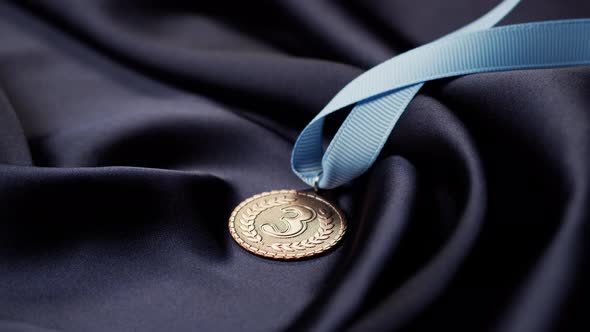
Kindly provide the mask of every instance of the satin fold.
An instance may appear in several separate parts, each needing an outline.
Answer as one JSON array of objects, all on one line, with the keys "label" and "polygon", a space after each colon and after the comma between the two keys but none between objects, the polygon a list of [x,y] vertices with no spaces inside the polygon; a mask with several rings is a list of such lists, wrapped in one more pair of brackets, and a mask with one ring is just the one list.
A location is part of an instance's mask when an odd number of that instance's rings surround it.
[{"label": "satin fold", "polygon": [[[432,1],[259,1],[246,4],[233,1],[14,0],[0,3],[0,330],[33,331],[475,331],[586,331],[590,326],[587,319],[589,266],[588,216],[590,175],[590,71],[587,67],[480,74],[428,83],[408,106],[376,162],[366,174],[347,185],[326,193],[348,216],[350,229],[341,246],[318,258],[292,262],[273,261],[249,254],[232,241],[226,225],[230,211],[245,197],[272,189],[305,189],[288,165],[297,134],[346,83],[382,60],[429,41],[483,15],[493,4],[483,0]],[[590,5],[586,1],[525,1],[501,23],[590,17]],[[326,139],[343,119],[337,116],[326,119]]]}]

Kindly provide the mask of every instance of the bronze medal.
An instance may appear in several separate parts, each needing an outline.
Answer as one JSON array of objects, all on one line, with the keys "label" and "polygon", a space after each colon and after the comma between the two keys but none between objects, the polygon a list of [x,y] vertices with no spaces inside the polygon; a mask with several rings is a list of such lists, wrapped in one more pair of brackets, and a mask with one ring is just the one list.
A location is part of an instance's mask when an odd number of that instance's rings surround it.
[{"label": "bronze medal", "polygon": [[278,259],[296,259],[318,255],[333,247],[344,235],[346,228],[346,221],[343,213],[328,201],[314,193],[291,190],[282,190],[262,193],[249,198],[238,205],[231,214],[229,221],[230,232],[235,241],[245,249],[257,255]]}]

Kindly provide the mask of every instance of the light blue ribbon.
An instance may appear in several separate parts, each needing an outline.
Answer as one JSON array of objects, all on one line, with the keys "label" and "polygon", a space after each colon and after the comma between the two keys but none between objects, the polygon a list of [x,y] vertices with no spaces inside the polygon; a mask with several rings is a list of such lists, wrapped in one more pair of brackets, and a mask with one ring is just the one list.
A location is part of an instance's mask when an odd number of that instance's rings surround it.
[{"label": "light blue ribbon", "polygon": [[[425,82],[446,77],[485,72],[586,65],[590,65],[590,19],[568,20],[529,23],[491,28],[513,9],[521,0],[506,0],[476,21],[440,39],[397,56],[370,69],[346,85],[302,131],[295,144],[292,155],[292,170],[308,185],[313,186],[315,182],[321,188],[333,188],[350,181],[365,172],[374,162],[397,121],[409,103]],[[324,152],[322,137],[324,118],[330,114],[352,104],[356,104]]]}]

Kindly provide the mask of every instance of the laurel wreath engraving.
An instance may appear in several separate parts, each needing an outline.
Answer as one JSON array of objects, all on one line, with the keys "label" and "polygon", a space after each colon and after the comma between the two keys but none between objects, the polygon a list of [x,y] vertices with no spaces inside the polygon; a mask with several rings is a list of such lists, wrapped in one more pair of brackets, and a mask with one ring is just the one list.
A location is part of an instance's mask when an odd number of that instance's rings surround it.
[{"label": "laurel wreath engraving", "polygon": [[278,196],[255,203],[251,208],[247,208],[245,212],[242,213],[239,220],[240,224],[241,233],[249,240],[254,243],[258,243],[262,241],[262,238],[255,229],[254,222],[257,216],[264,211],[270,208],[290,203],[297,199],[292,197],[285,195],[283,196]]},{"label": "laurel wreath engraving", "polygon": [[274,243],[268,246],[271,248],[280,252],[291,252],[299,250],[304,250],[313,248],[321,244],[329,238],[330,234],[332,234],[334,230],[334,222],[332,217],[332,213],[324,209],[320,208],[318,212],[319,225],[319,229],[310,237],[304,240],[295,242],[285,243]]}]

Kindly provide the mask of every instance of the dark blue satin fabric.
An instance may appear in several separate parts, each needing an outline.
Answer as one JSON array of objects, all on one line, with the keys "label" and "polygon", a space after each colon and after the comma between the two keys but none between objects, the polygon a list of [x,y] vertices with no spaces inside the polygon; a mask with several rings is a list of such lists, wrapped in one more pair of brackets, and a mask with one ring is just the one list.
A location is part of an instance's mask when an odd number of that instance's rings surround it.
[{"label": "dark blue satin fabric", "polygon": [[[342,245],[322,257],[295,262],[279,262],[253,256],[238,247],[230,238],[226,221],[233,207],[251,194],[274,189],[305,188],[289,169],[290,150],[299,131],[343,85],[368,68],[396,54],[436,38],[482,15],[497,2],[491,0],[349,1],[215,1],[17,0],[0,2],[0,331],[587,331],[588,281],[590,174],[590,71],[588,67],[481,74],[429,83],[411,103],[374,167],[365,176],[328,194],[348,214],[350,229]],[[590,16],[590,3],[583,1],[524,1],[502,24]],[[342,117],[329,118],[328,135],[334,131]]]}]

